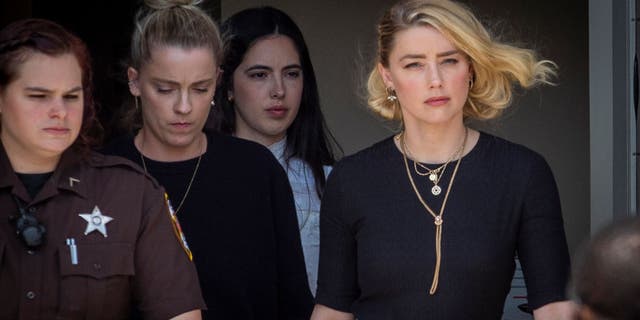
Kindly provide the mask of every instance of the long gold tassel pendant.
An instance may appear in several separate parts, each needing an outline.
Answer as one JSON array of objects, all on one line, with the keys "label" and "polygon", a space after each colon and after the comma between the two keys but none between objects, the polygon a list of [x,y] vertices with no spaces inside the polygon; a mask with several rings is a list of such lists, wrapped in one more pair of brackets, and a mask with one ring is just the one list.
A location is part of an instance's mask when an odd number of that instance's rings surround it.
[{"label": "long gold tassel pendant", "polygon": [[435,294],[438,286],[439,274],[440,267],[441,261],[441,247],[442,229],[442,225],[443,221],[441,216],[436,216],[434,223],[436,226],[436,241],[435,245],[436,257],[436,261],[433,280],[429,293],[431,295]]}]

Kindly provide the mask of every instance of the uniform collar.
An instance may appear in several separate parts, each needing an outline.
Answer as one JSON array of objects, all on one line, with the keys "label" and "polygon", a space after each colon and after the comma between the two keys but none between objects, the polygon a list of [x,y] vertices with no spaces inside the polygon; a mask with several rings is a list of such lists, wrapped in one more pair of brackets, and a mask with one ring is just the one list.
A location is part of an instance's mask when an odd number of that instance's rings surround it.
[{"label": "uniform collar", "polygon": [[43,188],[37,198],[44,196],[48,192],[57,192],[57,189],[66,190],[74,193],[86,199],[87,193],[87,186],[88,180],[86,176],[86,170],[82,170],[84,160],[80,154],[72,148],[69,148],[63,153],[60,161],[52,177],[52,184],[49,184],[52,190],[50,191]]},{"label": "uniform collar", "polygon": [[[32,202],[39,202],[54,196],[59,193],[59,189],[66,190],[72,192],[86,199],[86,188],[82,183],[84,179],[83,171],[80,164],[82,160],[81,156],[70,147],[62,155],[59,163],[50,179],[45,183],[40,191]],[[12,193],[26,202],[30,198],[24,186],[15,173],[6,153],[6,150],[0,141],[0,188],[6,188],[11,187]]]}]

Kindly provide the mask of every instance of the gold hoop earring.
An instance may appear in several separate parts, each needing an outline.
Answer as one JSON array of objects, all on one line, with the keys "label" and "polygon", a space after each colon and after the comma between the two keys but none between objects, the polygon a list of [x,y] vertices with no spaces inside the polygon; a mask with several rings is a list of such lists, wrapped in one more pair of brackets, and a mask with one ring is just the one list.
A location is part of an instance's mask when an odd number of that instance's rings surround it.
[{"label": "gold hoop earring", "polygon": [[386,98],[389,102],[394,103],[398,100],[395,90],[389,87],[387,88],[386,89],[387,93],[387,97]]},{"label": "gold hoop earring", "polygon": [[469,80],[469,90],[472,90],[474,83],[473,77],[470,77]]}]

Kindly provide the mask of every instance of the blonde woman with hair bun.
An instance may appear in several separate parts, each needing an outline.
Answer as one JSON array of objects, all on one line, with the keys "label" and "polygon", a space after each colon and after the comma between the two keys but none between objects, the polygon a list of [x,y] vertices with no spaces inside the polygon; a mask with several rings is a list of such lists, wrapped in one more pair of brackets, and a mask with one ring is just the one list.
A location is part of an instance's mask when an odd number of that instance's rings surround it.
[{"label": "blonde woman with hair bun", "polygon": [[313,307],[313,299],[308,285],[294,202],[286,174],[271,153],[259,144],[203,129],[212,108],[216,108],[214,94],[221,70],[222,44],[218,28],[212,19],[196,5],[201,1],[169,0],[147,0],[136,16],[134,32],[131,41],[131,53],[127,74],[132,101],[130,121],[131,133],[112,141],[103,151],[132,160],[166,188],[173,218],[180,221],[181,227],[176,223],[176,233],[187,251],[192,252],[207,310],[203,311],[203,319],[235,319],[239,320],[264,319],[308,319]]},{"label": "blonde woman with hair bun", "polygon": [[316,304],[311,320],[349,319],[500,319],[515,267],[515,254],[519,257],[525,275],[529,306],[536,320],[571,319],[575,307],[564,297],[570,264],[558,193],[553,174],[544,158],[528,148],[467,127],[465,119],[485,120],[497,117],[511,102],[513,86],[527,88],[550,83],[557,67],[552,61],[539,59],[534,51],[497,41],[466,6],[447,0],[400,1],[386,12],[378,24],[378,49],[375,62],[367,82],[369,106],[378,116],[401,123],[401,132],[340,161],[331,172],[322,202],[320,263]]}]

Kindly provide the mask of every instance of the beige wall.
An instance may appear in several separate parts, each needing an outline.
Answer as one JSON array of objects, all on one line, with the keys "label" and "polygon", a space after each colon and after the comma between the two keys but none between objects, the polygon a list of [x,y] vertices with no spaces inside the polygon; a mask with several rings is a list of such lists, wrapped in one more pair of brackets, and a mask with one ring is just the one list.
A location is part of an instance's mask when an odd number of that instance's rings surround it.
[{"label": "beige wall", "polygon": [[[587,5],[585,1],[523,0],[485,0],[481,1],[467,1],[483,20],[490,21],[490,25],[509,39],[537,48],[543,56],[557,62],[560,68],[558,86],[536,89],[526,94],[521,92],[515,99],[515,106],[502,120],[480,125],[483,129],[523,144],[543,154],[552,167],[559,187],[570,249],[574,250],[580,241],[589,235],[589,154],[587,29]],[[272,5],[289,13],[300,26],[307,40],[318,79],[323,109],[330,128],[348,155],[389,135],[393,126],[379,121],[366,110],[363,100],[358,97],[363,79],[370,66],[370,59],[374,48],[375,24],[382,12],[395,1],[374,0],[310,1],[276,0],[263,1],[249,0],[222,0],[222,19],[244,8],[259,5]]]}]

